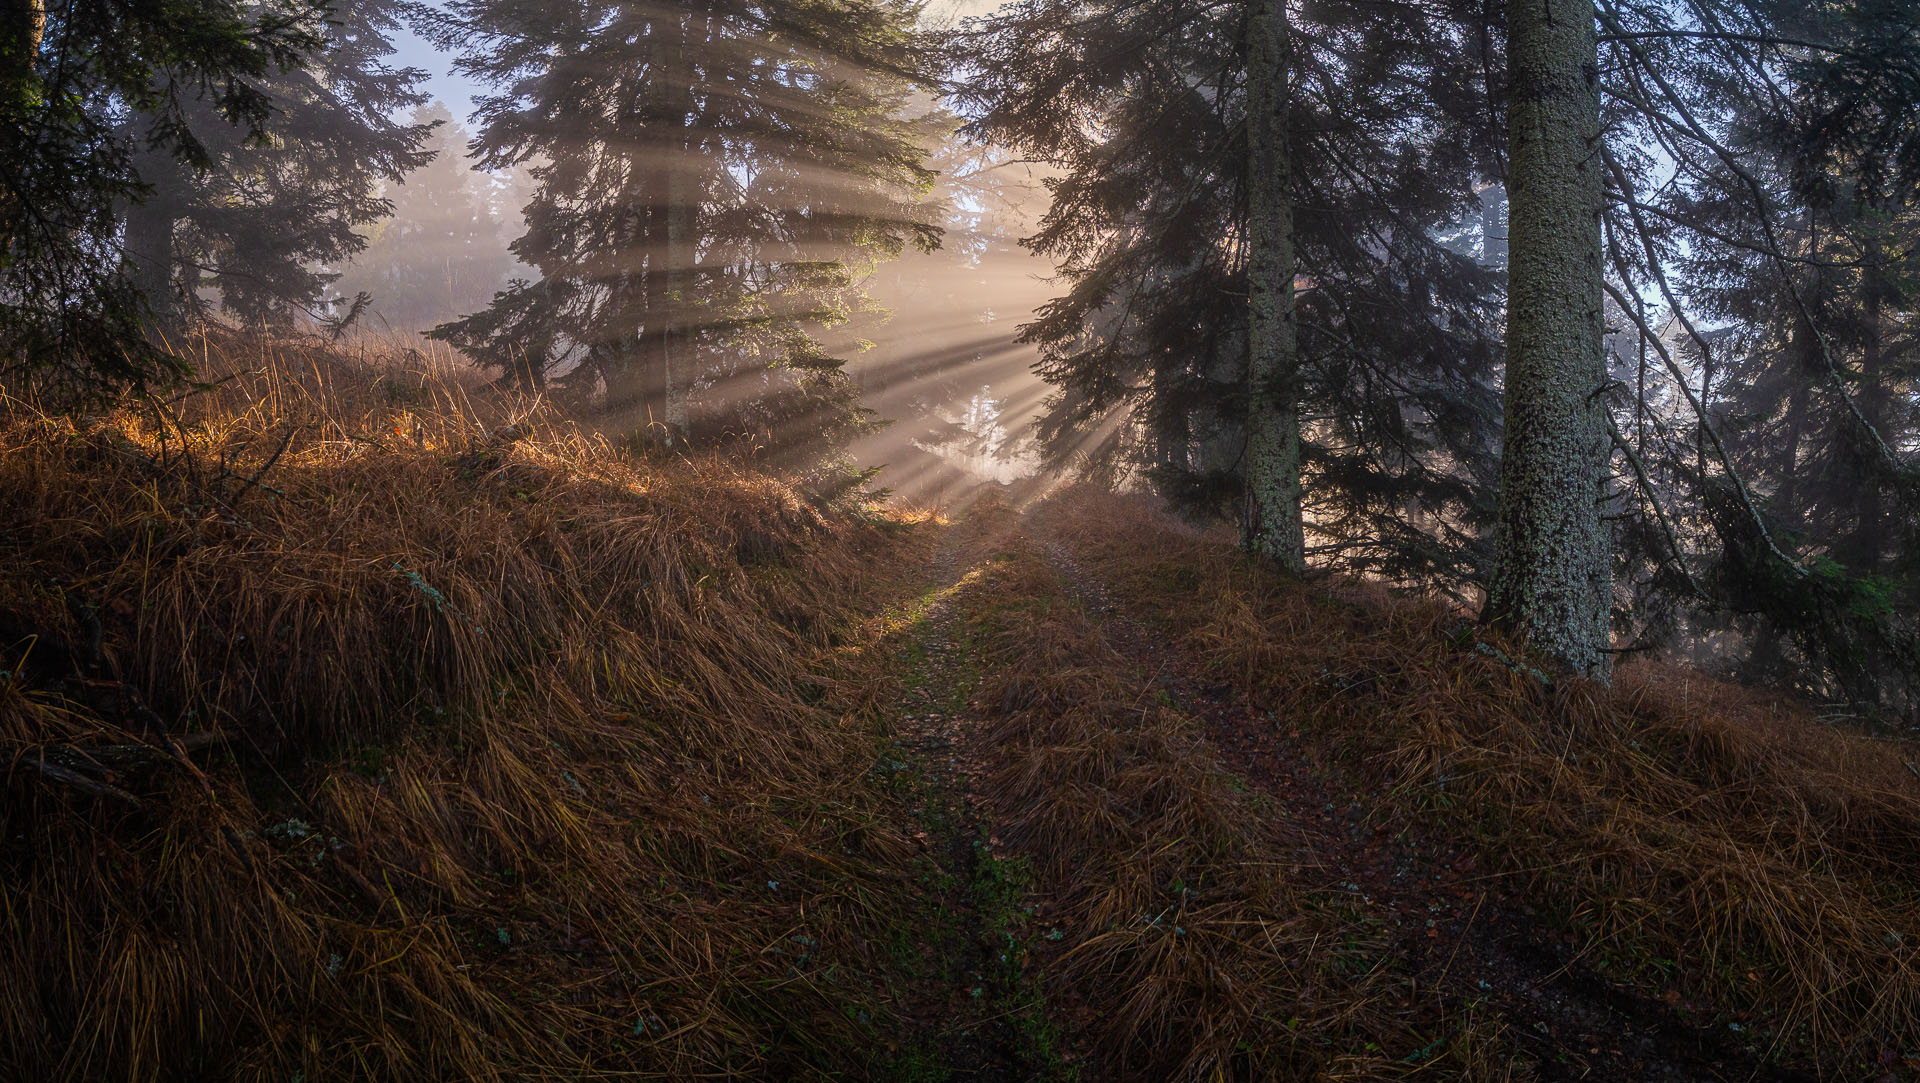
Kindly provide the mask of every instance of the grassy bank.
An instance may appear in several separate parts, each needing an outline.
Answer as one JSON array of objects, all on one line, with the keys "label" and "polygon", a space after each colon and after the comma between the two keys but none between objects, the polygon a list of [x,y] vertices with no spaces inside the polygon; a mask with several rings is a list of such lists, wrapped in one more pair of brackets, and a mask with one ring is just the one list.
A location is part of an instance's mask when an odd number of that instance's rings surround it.
[{"label": "grassy bank", "polygon": [[173,404],[81,417],[46,415],[14,397],[0,406],[0,727],[0,883],[0,1076],[42,1079],[482,1079],[803,1075],[859,1070],[888,1013],[888,985],[874,946],[903,909],[905,841],[865,780],[875,754],[881,675],[862,651],[863,621],[905,593],[932,531],[925,524],[858,508],[820,509],[784,482],[716,462],[642,463],[555,420],[536,403],[502,398],[421,359],[367,365],[320,350],[232,345],[216,361],[236,378]]},{"label": "grassy bank", "polygon": [[957,523],[821,496],[734,462],[624,450],[417,354],[364,361],[320,349],[227,344],[208,366],[233,378],[177,400],[81,416],[0,400],[0,1079],[465,1079],[1267,1080],[1648,1078],[1899,1078],[1920,1040],[1920,756],[1906,746],[1821,726],[1794,705],[1673,668],[1629,663],[1612,687],[1542,684],[1456,611],[1350,584],[1284,580],[1134,501],[1071,490],[1024,514],[986,498]]},{"label": "grassy bank", "polygon": [[1041,515],[1092,572],[1214,678],[1239,690],[1281,730],[1301,731],[1320,744],[1358,790],[1376,798],[1376,828],[1471,847],[1488,881],[1549,906],[1576,941],[1576,957],[1609,977],[1728,1033],[1766,1060],[1812,1065],[1831,1078],[1875,1077],[1907,1060],[1920,1042],[1920,755],[1905,745],[1821,726],[1799,705],[1663,664],[1627,663],[1609,688],[1580,683],[1546,687],[1505,660],[1518,654],[1444,606],[1392,598],[1355,584],[1290,582],[1244,561],[1231,545],[1181,529],[1137,503],[1082,491],[1054,501]]}]

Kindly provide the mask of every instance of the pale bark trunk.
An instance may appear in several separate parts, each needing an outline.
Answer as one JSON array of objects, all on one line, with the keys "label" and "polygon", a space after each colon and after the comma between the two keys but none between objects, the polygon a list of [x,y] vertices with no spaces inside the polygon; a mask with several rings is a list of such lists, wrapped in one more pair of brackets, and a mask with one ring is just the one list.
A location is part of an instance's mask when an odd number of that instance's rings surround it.
[{"label": "pale bark trunk", "polygon": [[1593,0],[1537,0],[1510,7],[1509,69],[1510,249],[1504,433],[1494,571],[1484,618],[1511,630],[1562,671],[1605,680],[1610,670],[1611,541],[1602,516],[1609,452],[1605,423],[1600,214],[1603,207]]},{"label": "pale bark trunk", "polygon": [[1301,505],[1299,387],[1294,287],[1295,264],[1288,136],[1288,24],[1285,0],[1253,0],[1248,31],[1248,281],[1249,297],[1246,492],[1243,545],[1297,575],[1305,570]]}]

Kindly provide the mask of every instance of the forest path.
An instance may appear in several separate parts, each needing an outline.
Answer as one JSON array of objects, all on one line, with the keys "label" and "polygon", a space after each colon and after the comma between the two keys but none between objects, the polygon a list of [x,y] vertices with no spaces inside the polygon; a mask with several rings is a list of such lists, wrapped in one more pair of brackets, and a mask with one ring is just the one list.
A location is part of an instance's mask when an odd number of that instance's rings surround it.
[{"label": "forest path", "polygon": [[[1730,1035],[1692,1021],[1673,1005],[1607,981],[1568,935],[1477,867],[1463,841],[1385,818],[1327,757],[1235,687],[1203,672],[1107,589],[1043,513],[1023,515],[988,501],[950,527],[929,567],[928,586],[893,645],[898,685],[888,769],[923,850],[917,873],[928,906],[911,984],[898,998],[912,1035],[903,1037],[888,1078],[915,1082],[1165,1078],[1170,1065],[1154,1061],[1210,1025],[1170,1003],[1197,990],[1169,955],[1110,915],[1132,912],[1157,925],[1152,891],[1126,881],[1147,852],[1199,848],[1183,868],[1220,870],[1191,836],[1122,840],[1123,830],[1061,834],[1059,824],[1098,822],[1103,808],[1087,792],[1106,788],[1106,808],[1147,815],[1123,787],[1140,778],[1245,792],[1238,814],[1268,821],[1248,828],[1257,856],[1281,861],[1283,909],[1251,912],[1260,922],[1292,921],[1353,946],[1350,956],[1302,986],[1251,990],[1256,1012],[1286,1018],[1322,997],[1365,1024],[1314,1036],[1312,1056],[1365,1060],[1350,1078],[1441,1078],[1487,1080],[1799,1081],[1813,1077],[1762,1064]],[[1229,1077],[1289,1076],[1284,1049],[1229,1054]],[[1097,734],[1137,726],[1147,735],[1104,777],[1084,760],[1104,756]],[[1114,937],[1134,937],[1138,954],[1089,978],[1086,958]],[[1091,733],[1062,730],[1063,718],[1105,711]],[[1165,1019],[1162,1035],[1143,1045],[1132,1033]],[[1111,1019],[1119,1008],[1141,1013],[1132,1026]]]},{"label": "forest path", "polygon": [[895,793],[917,812],[910,832],[924,849],[916,872],[926,896],[926,919],[909,988],[902,995],[903,1014],[912,1030],[894,1053],[888,1078],[905,1083],[1011,1083],[1076,1077],[1050,1040],[1057,1031],[1038,986],[1037,973],[1009,948],[1031,916],[1031,896],[1025,869],[998,856],[982,794],[990,757],[986,747],[986,717],[975,705],[981,679],[961,609],[980,568],[1007,534],[1007,522],[969,519],[949,529],[930,563],[927,591],[909,614],[894,657],[899,693],[893,708],[892,759],[884,765],[894,774]]}]

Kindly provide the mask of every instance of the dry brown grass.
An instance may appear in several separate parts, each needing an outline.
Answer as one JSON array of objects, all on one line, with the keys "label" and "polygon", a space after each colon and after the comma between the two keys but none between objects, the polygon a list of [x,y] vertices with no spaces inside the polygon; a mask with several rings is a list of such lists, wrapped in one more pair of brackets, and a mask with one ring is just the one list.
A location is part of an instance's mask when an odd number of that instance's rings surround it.
[{"label": "dry brown grass", "polygon": [[1920,1046],[1920,760],[1909,746],[1822,727],[1797,706],[1675,667],[1643,663],[1623,666],[1611,688],[1575,683],[1548,690],[1475,646],[1478,633],[1442,606],[1395,600],[1361,586],[1293,583],[1247,563],[1231,547],[1172,528],[1141,503],[1076,491],[1044,511],[1095,575],[1211,672],[1247,691],[1285,727],[1315,733],[1372,790],[1396,825],[1473,842],[1487,867],[1552,905],[1582,940],[1588,958],[1630,984],[1715,1012],[1783,1059],[1815,1063],[1837,1079]]},{"label": "dry brown grass", "polygon": [[162,414],[131,408],[88,419],[46,415],[15,396],[0,405],[0,682],[0,1079],[433,1079],[787,1077],[862,1070],[882,1039],[890,991],[871,947],[902,914],[904,841],[864,780],[876,750],[875,671],[859,650],[857,622],[904,590],[929,533],[880,516],[818,511],[784,483],[711,461],[648,467],[555,421],[534,402],[500,399],[446,365],[359,365],[320,350],[210,343],[207,367],[241,375]]},{"label": "dry brown grass", "polygon": [[1197,724],[1154,695],[1151,681],[1110,642],[1027,538],[1016,531],[955,602],[969,622],[983,678],[977,706],[991,721],[992,772],[986,785],[994,829],[1006,851],[1034,862],[1045,925],[1057,925],[1064,934],[1044,973],[1054,1001],[1078,1010],[1078,1039],[1088,1046],[1090,1080],[1397,1079],[1421,1067],[1420,1050],[1431,1043],[1408,1013],[1379,923],[1365,924],[1302,889],[1293,876],[1298,860],[1292,828],[1222,769]]}]

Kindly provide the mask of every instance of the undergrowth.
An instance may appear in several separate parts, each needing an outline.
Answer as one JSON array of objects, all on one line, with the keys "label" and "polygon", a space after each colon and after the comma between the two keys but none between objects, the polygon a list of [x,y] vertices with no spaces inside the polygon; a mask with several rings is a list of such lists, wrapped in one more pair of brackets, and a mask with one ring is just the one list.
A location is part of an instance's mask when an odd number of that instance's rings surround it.
[{"label": "undergrowth", "polygon": [[914,889],[902,872],[914,851],[867,777],[882,740],[873,712],[885,689],[861,639],[861,621],[905,593],[932,531],[898,516],[823,510],[780,481],[716,462],[642,463],[553,419],[538,404],[481,392],[452,369],[352,362],[321,349],[228,347],[229,381],[186,399],[83,418],[44,413],[17,396],[0,400],[0,671],[0,1077],[12,1079],[561,1079],[827,1076],[859,1071],[889,1016],[883,938]]},{"label": "undergrowth", "polygon": [[[947,1078],[953,1032],[1010,1034],[1014,1061],[1048,1079],[1520,1079],[1498,1016],[1409,986],[1382,928],[1297,869],[1308,841],[1284,808],[1223,768],[1202,726],[1115,645],[1010,509],[987,499],[947,538],[972,567],[946,590],[925,589],[936,524],[709,460],[637,457],[423,358],[365,364],[323,350],[208,342],[202,368],[231,377],[184,399],[74,417],[0,392],[0,1079],[244,1079]],[[1075,490],[1034,513],[1103,584],[1214,679],[1322,746],[1398,832],[1470,843],[1480,867],[1557,915],[1608,976],[1732,1028],[1764,1056],[1851,1079],[1920,1045],[1920,758],[1908,746],[1819,726],[1798,707],[1651,662],[1623,665],[1613,686],[1540,684],[1453,610],[1348,584],[1290,582],[1123,499]],[[899,744],[893,717],[910,691],[971,724],[966,792],[943,792]],[[967,642],[931,658],[920,633],[935,602],[952,607]]]},{"label": "undergrowth", "polygon": [[[1486,867],[1551,907],[1578,937],[1584,957],[1608,960],[1617,979],[1720,1022],[1770,1059],[1815,1065],[1833,1079],[1880,1071],[1920,1045],[1920,759],[1908,745],[1818,725],[1802,707],[1660,663],[1626,663],[1610,688],[1576,681],[1549,688],[1500,659],[1518,656],[1510,644],[1479,650],[1484,633],[1444,606],[1389,597],[1359,584],[1293,582],[1248,562],[1231,546],[1177,527],[1136,501],[1076,490],[1039,512],[1091,572],[1213,676],[1243,691],[1279,725],[1315,736],[1383,805],[1394,826],[1472,842]],[[1049,836],[1073,829],[1048,823]]]}]

